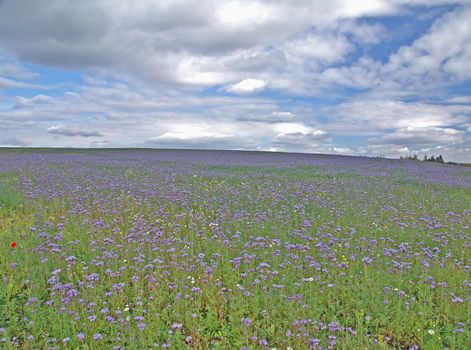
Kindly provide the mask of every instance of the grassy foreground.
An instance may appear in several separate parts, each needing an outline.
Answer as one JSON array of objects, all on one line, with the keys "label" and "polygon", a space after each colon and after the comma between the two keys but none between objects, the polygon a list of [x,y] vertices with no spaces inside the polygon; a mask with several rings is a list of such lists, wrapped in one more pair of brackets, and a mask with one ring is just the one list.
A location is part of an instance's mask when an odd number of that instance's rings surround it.
[{"label": "grassy foreground", "polygon": [[354,349],[467,349],[470,345],[471,188],[467,169],[444,165],[359,159],[344,165],[342,159],[316,164],[316,159],[290,164],[231,163],[200,160],[155,157],[151,151],[140,155],[123,151],[112,153],[52,154],[36,153],[15,154],[6,152],[0,155],[0,349]]}]

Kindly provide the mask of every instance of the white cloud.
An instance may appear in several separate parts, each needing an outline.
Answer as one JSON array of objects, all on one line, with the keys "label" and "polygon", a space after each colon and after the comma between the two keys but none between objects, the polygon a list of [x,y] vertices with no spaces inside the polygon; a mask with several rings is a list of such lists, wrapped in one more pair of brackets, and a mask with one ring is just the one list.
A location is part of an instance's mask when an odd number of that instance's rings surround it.
[{"label": "white cloud", "polygon": [[18,96],[14,97],[13,101],[13,107],[16,108],[31,107],[34,105],[39,105],[44,104],[51,100],[51,97],[46,95],[41,94],[34,96],[31,98],[27,98],[20,96]]},{"label": "white cloud", "polygon": [[344,154],[354,154],[354,152],[351,148],[345,147],[333,147],[328,150],[331,151],[335,153]]},{"label": "white cloud", "polygon": [[337,12],[337,15],[341,17],[346,17],[351,18],[368,15],[381,15],[392,14],[396,12],[398,8],[394,4],[387,1],[378,0],[374,0],[352,1],[344,0],[340,2]]},{"label": "white cloud", "polygon": [[316,34],[310,34],[305,38],[289,42],[286,46],[285,51],[294,61],[298,58],[309,59],[315,59],[323,63],[334,63],[342,60],[345,56],[347,54],[353,50],[353,45],[342,35]]},{"label": "white cloud", "polygon": [[[333,67],[329,67],[319,74],[315,84],[325,89],[331,89],[336,86],[343,86],[357,89],[370,90],[372,95],[376,98],[402,98],[408,96],[424,96],[439,95],[450,86],[458,84],[471,78],[471,69],[468,63],[471,58],[471,6],[453,10],[438,18],[426,32],[409,45],[402,46],[392,53],[385,62],[373,59],[365,55],[361,57],[353,64]],[[361,31],[361,26],[356,25],[351,32]],[[379,34],[373,35],[373,39],[381,37],[381,29],[377,29]]]},{"label": "white cloud", "polygon": [[214,85],[226,81],[227,79],[224,73],[220,72],[216,72],[212,69],[205,68],[205,66],[208,66],[208,59],[202,58],[185,58],[180,61],[176,69],[176,80],[183,83],[194,85]]},{"label": "white cloud", "polygon": [[236,84],[227,87],[227,91],[232,92],[238,94],[244,94],[258,92],[264,90],[267,85],[268,84],[264,81],[265,80],[259,79],[248,78],[243,80]]},{"label": "white cloud", "polygon": [[263,24],[269,21],[273,21],[280,17],[279,9],[275,6],[261,2],[253,1],[225,1],[217,8],[216,12],[217,18],[223,26],[227,26],[231,28],[237,28],[241,27],[244,29]]},{"label": "white cloud", "polygon": [[358,89],[366,89],[375,87],[381,82],[380,73],[381,65],[368,57],[362,57],[352,66],[348,66],[328,68],[319,75],[319,84],[326,86],[334,86],[338,85],[350,87]]},{"label": "white cloud", "polygon": [[454,74],[459,79],[463,79],[471,77],[471,68],[466,63],[471,56],[471,8],[452,12],[437,20],[429,31],[410,45],[402,47],[391,57],[388,63],[384,68],[385,72],[389,73],[398,79],[410,79],[410,75],[422,75],[431,74],[435,76],[442,70]]},{"label": "white cloud", "polygon": [[412,128],[441,127],[463,123],[468,119],[462,113],[470,113],[471,109],[469,106],[457,105],[447,105],[430,104],[414,102],[409,103],[400,101],[388,100],[358,100],[340,104],[333,107],[324,108],[324,113],[330,115],[335,122],[333,128],[338,131],[353,133],[361,132],[370,133],[376,133],[383,130],[402,128]]},{"label": "white cloud", "polygon": [[384,142],[382,143],[404,145],[404,144],[417,146],[418,145],[422,146],[422,147],[434,145],[450,145],[463,142],[465,136],[463,131],[458,130],[451,128],[423,127],[409,127],[405,128],[396,129],[393,133],[386,134],[375,140]]},{"label": "white cloud", "polygon": [[471,96],[456,96],[451,98],[450,98],[445,101],[446,102],[460,104],[471,104]]},{"label": "white cloud", "polygon": [[301,131],[289,132],[281,133],[274,138],[272,142],[271,147],[277,150],[285,151],[306,153],[319,152],[326,152],[326,147],[323,143],[330,141],[329,136],[325,131],[321,130],[311,130],[303,132]]}]

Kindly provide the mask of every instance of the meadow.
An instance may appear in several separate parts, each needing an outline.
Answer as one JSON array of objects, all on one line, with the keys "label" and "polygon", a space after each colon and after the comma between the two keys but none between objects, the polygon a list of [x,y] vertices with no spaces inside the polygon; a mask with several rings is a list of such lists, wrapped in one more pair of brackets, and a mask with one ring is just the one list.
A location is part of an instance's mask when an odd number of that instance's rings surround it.
[{"label": "meadow", "polygon": [[335,156],[216,151],[138,150],[10,150],[0,150],[0,349],[424,349],[467,349],[471,344],[470,318],[471,214],[471,168],[414,161]]}]

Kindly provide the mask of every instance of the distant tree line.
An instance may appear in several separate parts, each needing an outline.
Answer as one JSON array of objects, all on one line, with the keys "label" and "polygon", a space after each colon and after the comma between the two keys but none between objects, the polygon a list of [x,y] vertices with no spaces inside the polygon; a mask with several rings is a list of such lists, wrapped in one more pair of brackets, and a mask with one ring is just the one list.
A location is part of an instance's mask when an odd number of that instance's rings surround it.
[{"label": "distant tree line", "polygon": [[[440,155],[437,157],[433,156],[433,155],[429,157],[426,154],[423,159],[424,162],[431,162],[444,163],[444,161],[442,155]],[[414,155],[402,156],[401,155],[400,159],[404,159],[409,160],[419,161],[418,157],[415,153]]]},{"label": "distant tree line", "polygon": [[436,162],[440,163],[444,163],[444,161],[442,155],[437,156],[439,157],[435,157],[432,155],[429,159],[425,154],[423,161]]}]

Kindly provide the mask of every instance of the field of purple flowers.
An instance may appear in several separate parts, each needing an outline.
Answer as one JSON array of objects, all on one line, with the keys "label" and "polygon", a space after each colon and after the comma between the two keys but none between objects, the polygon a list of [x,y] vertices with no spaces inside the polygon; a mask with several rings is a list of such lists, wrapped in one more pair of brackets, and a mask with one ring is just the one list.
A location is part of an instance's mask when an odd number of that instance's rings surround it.
[{"label": "field of purple flowers", "polygon": [[213,151],[91,150],[17,150],[0,150],[0,349],[380,349],[466,349],[470,346],[471,168],[413,161],[331,156]]}]

